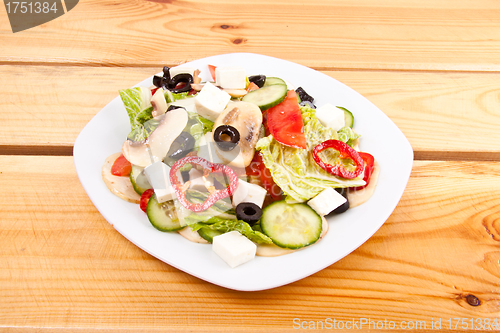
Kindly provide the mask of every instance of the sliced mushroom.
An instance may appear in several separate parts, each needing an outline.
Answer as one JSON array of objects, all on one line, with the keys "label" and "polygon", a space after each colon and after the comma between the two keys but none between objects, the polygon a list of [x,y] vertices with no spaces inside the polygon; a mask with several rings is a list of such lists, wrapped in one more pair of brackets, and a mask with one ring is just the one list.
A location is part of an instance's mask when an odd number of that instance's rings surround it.
[{"label": "sliced mushroom", "polygon": [[262,124],[262,113],[256,104],[239,101],[230,103],[222,113],[218,117],[214,124],[214,132],[219,125],[230,125],[237,129],[240,135],[240,140],[236,149],[226,152],[216,148],[217,155],[226,163],[235,167],[245,167],[249,165],[253,158],[255,150],[255,146],[259,138],[260,129]]},{"label": "sliced mushroom", "polygon": [[178,231],[179,234],[185,238],[192,242],[204,244],[208,244],[209,242],[204,239],[199,235],[197,231],[193,231],[189,226],[186,226],[186,227]]},{"label": "sliced mushroom", "polygon": [[235,98],[239,98],[244,96],[248,93],[247,90],[243,89],[230,89],[224,88],[226,89],[221,89],[224,91],[228,93],[231,97]]},{"label": "sliced mushroom", "polygon": [[122,151],[126,159],[135,165],[145,167],[156,161],[161,161],[167,154],[173,141],[179,136],[187,124],[188,120],[188,115],[185,109],[179,108],[168,112],[164,115],[162,117],[158,126],[149,136],[146,140],[134,142],[130,140],[126,140],[122,147]]},{"label": "sliced mushroom", "polygon": [[168,107],[166,101],[164,94],[164,90],[162,88],[158,88],[152,97],[151,102],[153,108],[152,113],[152,117],[157,117],[165,113],[166,112]]},{"label": "sliced mushroom", "polygon": [[104,182],[110,191],[122,199],[132,203],[140,203],[140,196],[134,189],[129,177],[116,176],[111,173],[111,168],[115,161],[120,155],[120,153],[116,153],[109,156],[105,161],[102,167],[102,177]]}]

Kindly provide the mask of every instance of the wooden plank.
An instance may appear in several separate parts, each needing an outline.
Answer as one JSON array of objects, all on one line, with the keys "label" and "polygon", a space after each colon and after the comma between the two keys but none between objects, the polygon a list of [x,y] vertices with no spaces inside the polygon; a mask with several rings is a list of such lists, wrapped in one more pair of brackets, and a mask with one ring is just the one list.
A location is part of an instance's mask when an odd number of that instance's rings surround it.
[{"label": "wooden plank", "polygon": [[[364,319],[377,323],[392,322],[396,325],[412,322],[430,331],[432,322],[441,319],[443,330],[449,318],[487,318],[500,320],[499,266],[500,216],[500,164],[492,162],[415,162],[411,178],[401,201],[389,219],[373,237],[347,257],[310,277],[283,287],[261,292],[236,292],[212,285],[182,272],[149,256],[121,236],[103,219],[90,202],[78,181],[71,157],[0,156],[0,210],[2,214],[0,221],[0,327],[17,331],[56,332],[79,327],[85,332],[104,331],[177,332],[290,332],[296,330],[298,325],[322,322],[360,322]],[[474,297],[480,304],[474,307]]]},{"label": "wooden plank", "polygon": [[[492,73],[419,72],[381,71],[326,71],[325,73],[360,92],[391,118],[407,137],[412,145],[417,159],[476,160],[500,160],[500,132],[497,125],[500,121],[500,108],[498,101],[500,74]],[[122,68],[63,66],[15,66],[5,65],[0,67],[0,76],[5,79],[0,82],[0,120],[2,127],[0,134],[0,154],[71,154],[73,143],[78,134],[95,114],[118,94],[118,90],[131,86],[160,70],[156,68],[126,67]]]},{"label": "wooden plank", "polygon": [[[176,64],[206,56],[232,52],[253,52],[278,57],[320,69],[391,69],[500,71],[497,54],[500,46],[500,6],[496,0],[417,1],[413,0],[388,0],[375,3],[367,0],[345,1],[318,0],[307,4],[300,0],[258,1],[247,2],[202,0],[148,1],[89,0],[81,2],[70,12],[41,26],[13,34],[7,19],[0,22],[1,38],[0,63],[39,63],[118,66],[159,66],[165,63]],[[5,9],[2,5],[0,15],[6,17]]]}]

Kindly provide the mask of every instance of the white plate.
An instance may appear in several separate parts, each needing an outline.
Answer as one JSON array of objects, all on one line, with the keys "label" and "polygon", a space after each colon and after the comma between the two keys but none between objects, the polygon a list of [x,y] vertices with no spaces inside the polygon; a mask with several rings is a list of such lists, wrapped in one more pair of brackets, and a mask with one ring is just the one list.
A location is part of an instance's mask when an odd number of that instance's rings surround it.
[{"label": "white plate", "polygon": [[[351,110],[355,117],[355,129],[362,135],[360,149],[374,155],[380,166],[380,176],[374,195],[364,204],[328,220],[330,229],[325,238],[316,244],[297,252],[279,257],[258,257],[247,263],[232,269],[213,252],[210,245],[192,243],[176,233],[162,233],[153,228],[139,206],[123,201],[108,190],[101,177],[101,167],[106,157],[119,151],[130,130],[128,116],[119,97],[110,102],[89,122],[79,135],[74,146],[74,161],[78,176],[85,190],[95,206],[108,222],[125,237],[140,248],[159,259],[187,273],[217,285],[236,290],[249,291],[263,290],[284,285],[306,277],[327,267],[350,253],[371,237],[382,225],[390,215],[400,200],[410,175],[413,158],[413,150],[404,135],[388,117],[368,100],[352,89],[324,74],[298,64],[262,55],[243,53],[232,53],[204,58],[182,65],[201,69],[203,81],[209,79],[208,64],[217,66],[236,65],[244,67],[249,75],[260,74],[281,77],[296,87],[301,86],[315,98],[315,104],[319,106],[328,102]],[[137,85],[151,86],[151,77]]]}]

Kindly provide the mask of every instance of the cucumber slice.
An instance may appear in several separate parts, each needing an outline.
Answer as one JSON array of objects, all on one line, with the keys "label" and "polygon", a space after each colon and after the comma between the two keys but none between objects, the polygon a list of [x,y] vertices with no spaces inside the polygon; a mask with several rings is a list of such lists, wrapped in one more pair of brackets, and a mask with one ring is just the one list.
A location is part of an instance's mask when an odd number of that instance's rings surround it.
[{"label": "cucumber slice", "polygon": [[198,234],[204,239],[211,243],[213,242],[213,237],[217,236],[222,234],[222,232],[206,227],[203,227],[198,230]]},{"label": "cucumber slice", "polygon": [[338,106],[336,107],[344,111],[345,122],[345,126],[347,126],[351,128],[353,128],[354,122],[354,117],[352,113],[350,111],[343,107]]},{"label": "cucumber slice", "polygon": [[277,84],[275,85],[265,86],[259,89],[251,91],[245,95],[242,99],[242,101],[253,103],[259,106],[262,111],[266,110],[282,102],[285,98],[287,94],[287,85]]},{"label": "cucumber slice", "polygon": [[272,85],[281,84],[286,86],[286,82],[282,79],[277,77],[266,77],[266,79],[264,83],[264,86],[268,86]]},{"label": "cucumber slice", "polygon": [[144,168],[139,166],[133,165],[132,166],[130,174],[130,180],[132,184],[134,189],[137,193],[141,195],[148,189],[152,188],[152,187],[149,183],[146,176],[143,172]]},{"label": "cucumber slice", "polygon": [[276,245],[283,248],[296,249],[310,245],[316,242],[320,237],[322,230],[322,219],[314,210],[305,203],[289,204],[283,200],[272,203],[264,209],[260,224],[264,234],[271,238]]},{"label": "cucumber slice", "polygon": [[157,199],[155,194],[151,196],[151,197],[148,203],[146,211],[149,220],[152,225],[157,229],[161,231],[174,231],[179,230],[183,228],[181,225],[176,212],[175,205],[173,201],[169,201],[162,203],[158,203]]}]

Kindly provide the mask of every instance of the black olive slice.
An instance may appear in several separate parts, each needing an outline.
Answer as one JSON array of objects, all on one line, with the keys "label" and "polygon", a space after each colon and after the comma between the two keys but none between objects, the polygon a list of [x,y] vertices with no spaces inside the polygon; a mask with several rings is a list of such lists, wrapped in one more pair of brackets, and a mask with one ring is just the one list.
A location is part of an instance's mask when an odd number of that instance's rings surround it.
[{"label": "black olive slice", "polygon": [[170,73],[170,68],[166,66],[164,66],[163,69],[163,77],[166,82],[169,82],[171,78]]},{"label": "black olive slice", "polygon": [[349,209],[349,202],[347,197],[348,189],[349,188],[336,188],[335,190],[339,193],[345,198],[346,198],[346,202],[332,211],[330,214],[339,214],[343,213]]},{"label": "black olive slice", "polygon": [[[193,83],[193,77],[191,74],[187,73],[182,73],[175,75],[173,78],[172,77],[168,83],[168,89],[175,93],[178,93],[187,92],[191,90],[191,83]],[[178,89],[177,87],[180,83],[184,83],[184,85],[181,85]]]},{"label": "black olive slice", "polygon": [[311,103],[314,103],[314,98],[307,93],[302,87],[300,87],[295,90],[302,102],[303,101],[307,101]]},{"label": "black olive slice", "polygon": [[244,221],[252,225],[259,221],[262,216],[262,210],[260,207],[253,203],[247,202],[242,202],[236,206],[236,211],[237,219]]},{"label": "black olive slice", "polygon": [[155,76],[157,75],[153,76],[153,86],[154,84],[157,88],[161,88],[163,86],[164,78],[159,76]]},{"label": "black olive slice", "polygon": [[224,151],[230,151],[236,147],[240,139],[240,134],[238,130],[232,126],[228,125],[222,125],[217,127],[214,133],[214,140],[220,149]]},{"label": "black olive slice", "polygon": [[172,159],[177,160],[186,156],[190,152],[194,149],[195,141],[194,137],[190,133],[186,132],[181,132],[181,134],[173,141],[168,153],[167,152],[167,156]]},{"label": "black olive slice", "polygon": [[249,82],[253,82],[254,83],[260,88],[264,86],[266,80],[266,76],[264,75],[253,75],[248,78],[249,80]]},{"label": "black olive slice", "polygon": [[181,175],[184,182],[185,183],[190,180],[190,176],[189,171],[181,171]]},{"label": "black olive slice", "polygon": [[170,105],[167,109],[167,110],[166,112],[181,108],[185,108],[184,107],[175,105]]},{"label": "black olive slice", "polygon": [[153,78],[153,85],[159,88],[167,89],[168,88],[168,84],[170,81],[170,71],[169,73],[170,68],[166,66],[164,67],[163,68],[163,76],[154,75]]}]

